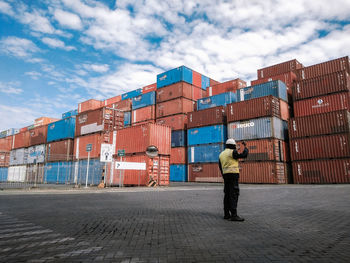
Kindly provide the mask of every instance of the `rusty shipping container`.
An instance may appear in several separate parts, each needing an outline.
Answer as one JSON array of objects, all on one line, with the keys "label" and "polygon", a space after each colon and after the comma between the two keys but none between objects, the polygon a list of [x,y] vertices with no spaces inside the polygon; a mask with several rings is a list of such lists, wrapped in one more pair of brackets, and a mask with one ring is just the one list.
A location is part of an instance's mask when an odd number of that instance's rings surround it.
[{"label": "rusty shipping container", "polygon": [[346,71],[340,71],[342,72],[337,72],[325,75],[296,82],[295,87],[293,93],[293,100],[299,100],[328,94],[333,93],[345,91],[350,91],[350,74]]},{"label": "rusty shipping container", "polygon": [[283,120],[288,120],[290,117],[290,109],[287,102],[281,99],[271,96],[266,96],[258,98],[239,102],[235,103],[229,104],[227,110],[227,121],[229,122],[252,119],[262,117],[277,117]]},{"label": "rusty shipping container", "polygon": [[155,120],[156,115],[155,112],[155,105],[150,105],[152,106],[149,106],[137,109],[132,111],[131,118],[132,116],[132,125],[150,120]]},{"label": "rusty shipping container", "polygon": [[156,99],[157,103],[159,103],[171,100],[182,97],[190,100],[194,100],[200,99],[205,96],[205,91],[198,87],[197,87],[185,82],[180,82],[158,89],[156,93]]},{"label": "rusty shipping container", "polygon": [[13,138],[12,134],[11,136],[3,137],[5,138],[0,138],[0,152],[8,152],[12,150]]},{"label": "rusty shipping container", "polygon": [[78,104],[78,113],[82,113],[82,112],[96,109],[102,106],[103,106],[103,102],[98,100],[93,99],[89,99],[91,100],[88,100]]},{"label": "rusty shipping container", "polygon": [[291,153],[291,161],[300,160],[320,159],[337,158],[343,158],[350,157],[350,133],[345,134],[325,135],[315,137],[301,138],[292,139],[290,143]]},{"label": "rusty shipping container", "polygon": [[188,181],[191,182],[223,182],[223,178],[220,171],[218,164],[219,163],[202,163],[198,164],[189,164],[188,167]]},{"label": "rusty shipping container", "polygon": [[141,153],[145,152],[147,147],[152,145],[158,147],[159,154],[164,155],[170,155],[171,151],[171,128],[166,126],[155,124],[146,124],[118,130],[117,134],[116,143],[116,152],[120,149],[124,149],[127,154]]},{"label": "rusty shipping container", "polygon": [[299,69],[303,68],[303,65],[295,59],[288,61],[277,64],[257,70],[257,73],[258,79],[261,79],[270,77],[282,74],[288,72],[293,71],[293,72]]},{"label": "rusty shipping container", "polygon": [[88,144],[92,144],[92,149],[90,153],[90,158],[99,158],[100,156],[101,144],[103,143],[107,143],[112,144],[112,141],[113,133],[112,133],[107,136],[106,134],[102,133],[93,133],[95,134],[83,135],[85,136],[76,137],[74,140],[74,149],[73,153],[74,155],[74,159],[87,159],[88,157],[88,152],[86,151],[86,147]]},{"label": "rusty shipping container", "polygon": [[159,118],[182,113],[186,113],[194,111],[194,101],[184,98],[179,98],[171,100],[165,102],[159,103],[156,106],[156,118]]},{"label": "rusty shipping container", "polygon": [[346,72],[350,73],[350,61],[348,56],[344,57],[343,57],[328,61],[303,68],[296,71],[297,78],[298,80],[302,80],[316,77],[331,73],[345,70]]},{"label": "rusty shipping container", "polygon": [[[106,182],[110,182],[111,185],[120,186],[124,185],[131,186],[147,186],[152,178],[158,185],[164,186],[169,185],[170,167],[170,156],[159,156],[152,159],[147,156],[147,155],[143,153],[141,154],[131,155],[127,155],[121,158],[123,162],[128,162],[130,169],[126,170],[122,170],[116,169],[115,165],[112,175],[109,173],[107,173],[106,178]],[[132,170],[132,163],[145,163],[146,170]],[[121,161],[120,157],[115,158],[115,162]]]},{"label": "rusty shipping container", "polygon": [[324,113],[341,110],[349,109],[350,103],[349,104],[350,96],[350,92],[343,92],[341,93],[337,93],[329,95],[320,96],[303,100],[297,101],[294,102],[294,116],[297,117],[312,115]]},{"label": "rusty shipping container", "polygon": [[185,147],[178,147],[174,148],[171,148],[170,163],[171,164],[186,164],[187,162],[187,148]]},{"label": "rusty shipping container", "polygon": [[292,118],[289,123],[289,130],[288,128],[290,138],[294,138],[307,137],[319,135],[325,135],[339,133],[350,133],[350,113],[346,110],[340,110],[342,111],[337,111],[307,116]]},{"label": "rusty shipping container", "polygon": [[[276,139],[263,139],[259,140],[254,140],[246,141],[247,147],[249,151],[248,157],[241,161],[269,161],[288,162],[290,161],[288,144],[285,141]],[[241,142],[236,142],[240,149],[244,148]]]},{"label": "rusty shipping container", "polygon": [[132,99],[126,99],[121,101],[120,101],[107,105],[107,107],[117,109],[125,112],[133,110],[132,109]]},{"label": "rusty shipping container", "polygon": [[45,144],[47,139],[47,130],[48,126],[46,125],[44,126],[40,126],[33,129],[29,131],[29,146],[37,145],[41,144]]},{"label": "rusty shipping container", "polygon": [[251,183],[256,184],[254,183],[262,184],[260,183],[269,184],[286,184],[290,182],[289,175],[290,171],[289,167],[287,163],[281,162],[266,161],[264,162],[244,162],[240,163],[240,183]]},{"label": "rusty shipping container", "polygon": [[350,183],[350,158],[344,159],[323,160],[301,161],[296,161],[292,163],[293,173],[293,177],[294,183],[299,184],[318,184],[341,183]]},{"label": "rusty shipping container", "polygon": [[188,125],[187,126],[188,129],[193,128],[204,126],[208,126],[218,124],[225,124],[226,122],[226,107],[222,106],[217,106],[219,107],[210,108],[198,111],[191,112],[187,114]]},{"label": "rusty shipping container", "polygon": [[94,110],[87,111],[77,115],[76,122],[75,136],[79,136],[91,133],[105,131],[113,131],[124,127],[124,114],[122,111],[106,107],[105,107]]},{"label": "rusty shipping container", "polygon": [[247,83],[244,81],[238,78],[237,79],[231,80],[211,86],[207,88],[206,96],[204,97],[207,97],[224,93],[229,92],[234,92],[238,89],[242,88],[247,87]]},{"label": "rusty shipping container", "polygon": [[142,87],[142,93],[144,94],[149,92],[156,91],[157,89],[157,83],[155,83]]},{"label": "rusty shipping container", "polygon": [[27,131],[21,132],[17,134],[14,135],[12,149],[24,148],[29,147],[30,137],[30,133],[27,129]]},{"label": "rusty shipping container", "polygon": [[157,118],[155,123],[168,126],[172,128],[172,130],[185,130],[187,127],[187,114],[176,114],[178,115],[167,116],[169,117]]},{"label": "rusty shipping container", "polygon": [[5,167],[9,166],[10,160],[10,152],[1,152],[0,150],[0,167]]},{"label": "rusty shipping container", "polygon": [[65,161],[69,161],[73,160],[73,157],[74,143],[73,139],[68,139],[66,140],[65,140],[54,142],[47,143],[46,148],[46,161],[49,162]]}]

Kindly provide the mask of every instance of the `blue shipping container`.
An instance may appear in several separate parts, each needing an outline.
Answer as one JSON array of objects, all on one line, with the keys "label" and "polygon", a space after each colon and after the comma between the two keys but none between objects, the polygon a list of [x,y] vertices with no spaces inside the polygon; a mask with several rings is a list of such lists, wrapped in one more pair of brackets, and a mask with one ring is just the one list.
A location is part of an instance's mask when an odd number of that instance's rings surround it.
[{"label": "blue shipping container", "polygon": [[142,88],[138,89],[125,93],[121,95],[121,99],[123,100],[131,98],[136,97],[142,94],[142,89],[140,89]]},{"label": "blue shipping container", "polygon": [[268,138],[275,138],[283,140],[286,140],[288,135],[288,127],[287,122],[275,117],[267,117],[263,118],[253,119],[250,120],[233,122],[228,124],[228,137],[237,140],[250,140]]},{"label": "blue shipping container", "polygon": [[44,181],[45,183],[58,184],[69,184],[74,183],[74,167],[72,162],[54,162],[52,163],[46,163],[45,166],[45,174]]},{"label": "blue shipping container", "polygon": [[131,124],[131,113],[130,111],[128,112],[124,112],[124,127],[130,126]]},{"label": "blue shipping container", "polygon": [[157,75],[157,88],[159,88],[183,81],[188,83],[191,84],[193,83],[193,75],[192,70],[184,66],[179,67]]},{"label": "blue shipping container", "polygon": [[204,91],[205,90],[210,86],[210,79],[207,77],[203,75],[201,77],[201,83],[202,81],[201,86]]},{"label": "blue shipping container", "polygon": [[190,129],[189,129],[187,133],[187,137],[188,145],[210,144],[211,143],[224,143],[227,139],[227,129],[226,125],[214,125],[212,126],[208,126]]},{"label": "blue shipping container", "polygon": [[7,181],[8,173],[8,167],[0,167],[0,182],[5,182]]},{"label": "blue shipping container", "polygon": [[186,130],[175,130],[177,131],[172,131],[171,138],[171,147],[183,147],[187,145],[187,141]]},{"label": "blue shipping container", "polygon": [[261,97],[272,95],[283,100],[287,101],[287,88],[284,82],[283,82],[279,80],[275,80],[277,81],[272,81],[256,85],[243,88],[237,90],[237,101],[242,101],[251,99]]},{"label": "blue shipping container", "polygon": [[219,159],[219,154],[224,150],[224,146],[223,142],[218,144],[212,144],[202,145],[192,146],[188,147],[188,163],[217,163]]},{"label": "blue shipping container", "polygon": [[154,105],[156,101],[156,93],[154,90],[153,92],[149,92],[138,96],[133,98],[132,101],[132,108],[133,110],[149,106]]},{"label": "blue shipping container", "polygon": [[175,165],[170,165],[170,176],[169,180],[172,182],[186,182],[188,181],[187,166],[188,165],[177,164],[173,164]]},{"label": "blue shipping container", "polygon": [[47,138],[47,142],[49,142],[61,140],[70,138],[74,138],[75,132],[75,126],[76,118],[74,117],[68,117],[70,118],[63,119],[55,122],[48,125]]},{"label": "blue shipping container", "polygon": [[232,103],[237,102],[237,98],[236,93],[232,92],[226,92],[228,93],[224,93],[208,97],[197,100],[197,110],[201,110],[215,107],[220,106],[225,106],[228,104]]},{"label": "blue shipping container", "polygon": [[78,110],[76,109],[77,110],[73,110],[63,113],[62,115],[62,119],[69,118],[67,117],[72,117],[78,115]]},{"label": "blue shipping container", "polygon": [[[89,164],[89,166],[88,185],[97,185],[101,182],[102,176],[102,169],[104,168],[105,164],[100,162],[100,159],[90,159]],[[83,160],[80,160],[78,164],[77,171],[77,176],[76,174],[78,184],[85,185],[86,183],[87,163],[87,159]],[[73,164],[76,165],[77,161]]]}]

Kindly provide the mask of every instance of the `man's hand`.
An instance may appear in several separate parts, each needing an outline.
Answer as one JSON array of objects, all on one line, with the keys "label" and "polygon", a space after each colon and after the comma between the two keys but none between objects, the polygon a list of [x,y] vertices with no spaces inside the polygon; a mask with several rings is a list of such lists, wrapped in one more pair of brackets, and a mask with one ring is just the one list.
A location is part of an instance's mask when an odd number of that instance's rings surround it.
[{"label": "man's hand", "polygon": [[243,140],[242,145],[244,145],[246,148],[246,142],[244,141]]}]

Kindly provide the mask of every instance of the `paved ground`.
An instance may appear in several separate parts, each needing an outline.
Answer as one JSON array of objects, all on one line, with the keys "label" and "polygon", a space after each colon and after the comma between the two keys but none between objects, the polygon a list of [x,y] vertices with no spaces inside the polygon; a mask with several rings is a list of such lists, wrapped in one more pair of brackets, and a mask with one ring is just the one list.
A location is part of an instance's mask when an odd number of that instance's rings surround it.
[{"label": "paved ground", "polygon": [[149,189],[150,188],[96,189],[63,190],[59,189],[21,191],[13,190],[0,191],[0,262],[87,262],[92,261],[99,262],[350,262],[350,185],[340,185],[304,186],[292,185],[288,186],[242,185],[239,207],[240,214],[246,218],[245,222],[230,222],[222,219],[222,184],[179,184],[173,187]]}]

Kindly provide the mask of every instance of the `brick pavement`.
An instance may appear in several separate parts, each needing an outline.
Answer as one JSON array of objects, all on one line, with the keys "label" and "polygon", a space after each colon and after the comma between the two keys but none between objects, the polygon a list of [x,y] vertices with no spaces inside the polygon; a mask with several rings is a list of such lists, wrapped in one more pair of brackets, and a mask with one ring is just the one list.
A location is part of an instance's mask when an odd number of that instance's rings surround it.
[{"label": "brick pavement", "polygon": [[350,185],[291,185],[287,186],[249,185],[242,185],[238,212],[247,219],[244,223],[222,220],[222,184],[177,184],[173,187],[149,189],[145,188],[57,190],[0,191],[0,262],[177,262],[350,262]]}]

